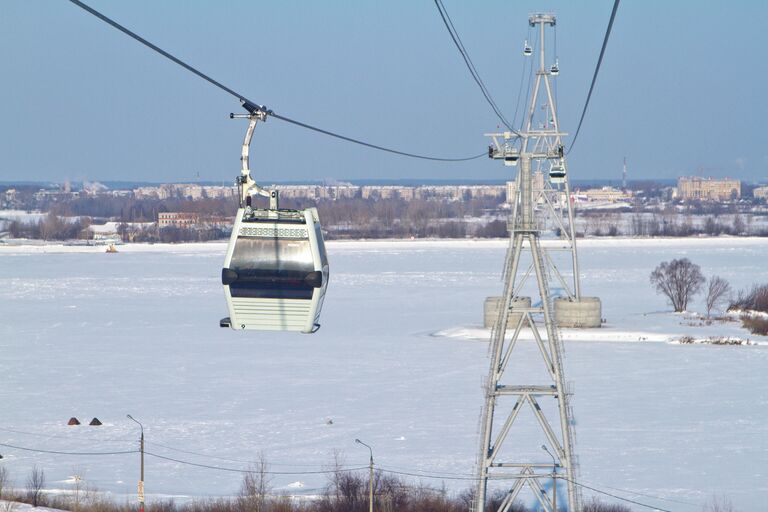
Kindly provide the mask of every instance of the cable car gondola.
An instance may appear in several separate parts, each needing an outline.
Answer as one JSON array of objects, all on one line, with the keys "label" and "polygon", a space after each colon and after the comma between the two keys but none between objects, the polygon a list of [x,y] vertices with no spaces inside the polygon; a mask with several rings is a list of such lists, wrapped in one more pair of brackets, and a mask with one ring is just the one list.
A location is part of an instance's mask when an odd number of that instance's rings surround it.
[{"label": "cable car gondola", "polygon": [[510,143],[508,142],[504,144],[503,151],[503,158],[505,166],[517,166],[520,155],[519,149],[515,147]]},{"label": "cable car gondola", "polygon": [[519,150],[510,143],[507,142],[502,146],[496,143],[496,147],[492,145],[488,147],[488,157],[494,159],[503,159],[505,166],[517,166],[520,156]]},{"label": "cable car gondola", "polygon": [[[265,121],[267,113],[259,107],[246,105],[251,114],[231,117],[247,117],[250,121],[243,145],[242,158],[242,174],[238,179],[240,202],[229,243],[222,273],[222,280],[230,317],[220,320],[220,326],[239,329],[298,331],[311,334],[319,328],[319,318],[329,277],[329,266],[317,210],[313,208],[294,210],[278,208],[278,191],[261,189],[251,178],[249,167],[249,147],[257,120]],[[251,200],[257,195],[269,197],[269,208],[255,208]]]},{"label": "cable car gondola", "polygon": [[532,49],[529,45],[527,40],[525,40],[523,54],[526,56],[531,56],[532,54]]},{"label": "cable car gondola", "polygon": [[553,164],[549,172],[549,178],[551,183],[558,184],[564,183],[566,174],[564,165],[562,161]]},{"label": "cable car gondola", "polygon": [[554,64],[553,63],[550,69],[550,74],[554,76],[557,76],[559,73],[559,64],[557,58]]}]

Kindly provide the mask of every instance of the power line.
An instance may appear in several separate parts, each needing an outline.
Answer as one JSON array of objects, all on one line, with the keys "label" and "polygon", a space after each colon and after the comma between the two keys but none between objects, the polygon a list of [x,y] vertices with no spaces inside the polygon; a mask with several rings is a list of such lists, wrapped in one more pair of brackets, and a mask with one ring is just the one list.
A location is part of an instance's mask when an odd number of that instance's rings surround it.
[{"label": "power line", "polygon": [[[194,455],[207,458],[220,460],[230,462],[246,464],[258,463],[258,461],[250,460],[236,459],[218,456],[205,453],[197,452],[176,448],[156,442],[146,441],[145,444],[160,447],[169,450],[190,455]],[[267,466],[305,467],[318,467],[318,464],[314,464],[278,463],[268,461]]]},{"label": "power line", "polygon": [[443,22],[450,36],[462,57],[472,77],[477,84],[486,100],[489,104],[501,122],[511,131],[517,135],[520,135],[510,124],[503,115],[490,94],[475,67],[454,26],[450,17],[441,0],[434,0],[436,6]]},{"label": "power line", "polygon": [[634,490],[625,489],[617,488],[605,485],[602,485],[603,488],[626,493],[634,494],[640,496],[663,501],[685,505],[698,507],[701,505],[699,503],[695,503],[688,501],[679,500],[671,498],[667,498],[659,496],[644,493]]},{"label": "power line", "polygon": [[620,0],[614,0],[614,4],[602,45],[600,53],[595,69],[589,90],[580,119],[578,126],[567,153],[571,152],[578,136],[587,111],[588,106],[590,101],[603,58],[607,45],[612,28],[617,10],[619,6]]},{"label": "power line", "polygon": [[370,148],[398,155],[425,160],[451,162],[459,162],[471,160],[486,156],[487,151],[473,156],[457,158],[446,158],[422,155],[398,150],[382,146],[351,137],[343,135],[327,130],[280,115],[260,104],[250,100],[243,95],[221,83],[147,40],[110,18],[79,0],[69,0],[70,2],[161,55],[222,90],[235,97],[245,105],[275,118],[297,126],[342,140]]},{"label": "power line", "polygon": [[335,468],[326,470],[310,471],[287,472],[277,471],[266,471],[250,469],[234,468],[197,463],[169,457],[145,451],[145,454],[156,458],[181,464],[208,469],[227,472],[248,473],[254,473],[274,475],[300,475],[323,474],[331,474],[339,472],[347,472],[358,471],[368,469],[368,466],[355,467],[349,468]]},{"label": "power line", "polygon": [[400,471],[389,469],[379,468],[380,472],[404,476],[410,476],[414,477],[431,479],[442,480],[476,481],[478,480],[478,477],[470,476],[446,475],[442,475],[404,471]]},{"label": "power line", "polygon": [[[180,449],[154,441],[146,441],[145,445],[156,446],[169,450],[192,455],[231,462],[246,464],[253,463],[257,461],[229,458],[203,453]],[[68,452],[36,449],[0,443],[0,446],[5,446],[31,452],[48,453],[66,455],[70,454],[89,455],[113,455],[127,453],[138,453],[138,451],[98,452]],[[72,440],[72,437],[52,434],[47,434],[31,432],[8,428],[4,427],[0,427],[0,431],[4,431],[49,439],[52,438]],[[95,437],[85,436],[78,436],[74,439],[81,440],[86,440],[96,442],[108,442],[125,444],[127,440],[113,439],[100,439]],[[275,463],[270,461],[267,465],[272,466],[301,467],[311,467],[315,468],[321,465],[317,464]]]},{"label": "power line", "polygon": [[[333,468],[325,470],[311,471],[273,471],[253,469],[232,468],[192,462],[180,459],[165,456],[146,451],[146,455],[160,459],[185,465],[218,471],[240,473],[256,473],[283,476],[322,474],[331,474],[339,472],[349,472],[366,470],[367,466],[343,468]],[[139,453],[139,450],[116,451],[110,452],[81,452],[50,450],[25,447],[4,443],[0,443],[3,447],[31,452],[60,455],[79,456],[108,456],[132,454]],[[476,481],[480,478],[473,476],[461,476],[457,474],[435,474],[401,471],[380,467],[379,472],[403,476],[441,480]],[[589,485],[561,476],[561,478],[583,488],[623,501],[662,512],[672,512],[672,511],[613,494]],[[648,495],[643,495],[647,497],[667,501],[676,501],[664,498]],[[614,489],[623,492],[631,492],[637,494],[642,494],[631,490]],[[691,505],[691,503],[677,501],[676,502]],[[515,478],[512,474],[509,478]]]},{"label": "power line", "polygon": [[[380,468],[380,472],[398,475],[440,480],[451,480],[474,481],[478,481],[479,477],[465,476],[450,476],[434,474],[409,472],[410,471],[398,471],[384,468]],[[655,506],[650,505],[616,495],[582,483],[562,477],[560,477],[586,489],[624,501],[663,512],[671,512],[671,511]],[[676,502],[688,505],[692,505],[692,503],[678,501],[660,497],[648,495],[643,495],[646,497],[666,501]],[[634,491],[615,489],[624,492],[631,492],[637,494],[641,494]],[[516,478],[514,475],[509,475],[511,479]]]},{"label": "power line", "polygon": [[[72,440],[74,436],[70,436],[51,434],[47,434],[31,432],[8,428],[0,427],[0,431],[8,432],[49,439],[55,438],[58,439],[63,439]],[[77,435],[79,436],[74,437],[78,440],[87,440],[97,442],[125,443],[127,439],[110,438],[104,439],[96,437]],[[120,437],[126,437],[133,434],[129,432],[127,433],[123,433]]]},{"label": "power line", "polygon": [[612,497],[616,499],[637,505],[655,510],[661,512],[672,512],[672,511],[655,506],[647,504],[626,498],[621,497],[598,489],[570,479],[563,477],[563,479],[571,482],[576,485],[589,490],[605,495]]},{"label": "power line", "polygon": [[105,456],[131,454],[139,453],[138,450],[107,452],[80,452],[58,451],[53,450],[37,449],[2,443],[0,443],[0,446],[31,452],[52,454],[61,455],[84,456]]}]

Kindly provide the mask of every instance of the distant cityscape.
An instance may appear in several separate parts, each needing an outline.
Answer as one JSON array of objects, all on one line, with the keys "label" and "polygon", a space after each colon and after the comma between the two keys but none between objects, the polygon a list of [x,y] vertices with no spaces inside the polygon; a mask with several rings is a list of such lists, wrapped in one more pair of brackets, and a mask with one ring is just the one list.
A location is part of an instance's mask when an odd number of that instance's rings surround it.
[{"label": "distant cityscape", "polygon": [[[102,183],[85,183],[74,185],[68,183],[46,187],[30,184],[0,186],[0,240],[23,238],[136,241],[212,240],[226,237],[237,205],[237,189],[233,186],[192,183],[142,185],[129,188],[110,188]],[[435,237],[506,237],[506,218],[509,212],[508,199],[515,194],[516,184],[511,181],[503,184],[415,184],[401,185],[336,183],[332,184],[279,184],[268,187],[279,191],[282,206],[292,208],[318,206],[328,238]],[[768,186],[746,185],[738,180],[700,177],[679,177],[675,185],[651,181],[629,183],[626,187],[604,186],[575,186],[568,196],[565,190],[559,190],[560,204],[570,199],[575,207],[577,232],[582,236],[681,236],[703,234],[766,235]],[[550,186],[541,171],[533,176],[534,191]]]}]

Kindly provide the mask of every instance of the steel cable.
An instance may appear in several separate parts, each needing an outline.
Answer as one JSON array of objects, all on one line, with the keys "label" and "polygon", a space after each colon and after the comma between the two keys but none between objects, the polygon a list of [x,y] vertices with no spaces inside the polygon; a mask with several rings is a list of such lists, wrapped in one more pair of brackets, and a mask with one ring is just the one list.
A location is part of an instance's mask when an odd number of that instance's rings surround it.
[{"label": "steel cable", "polygon": [[258,103],[250,100],[246,97],[190,65],[142,37],[98,11],[79,0],[68,0],[77,6],[161,55],[222,90],[235,97],[243,103],[256,107],[270,116],[288,123],[329,136],[366,147],[398,155],[425,160],[449,162],[461,162],[476,159],[486,155],[486,151],[473,156],[456,158],[447,158],[424,155],[397,150],[333,132],[277,114]]},{"label": "steel cable", "polygon": [[614,0],[614,4],[599,56],[595,69],[585,104],[573,139],[572,140],[567,152],[569,154],[572,150],[581,129],[593,91],[610,35],[620,0]]}]

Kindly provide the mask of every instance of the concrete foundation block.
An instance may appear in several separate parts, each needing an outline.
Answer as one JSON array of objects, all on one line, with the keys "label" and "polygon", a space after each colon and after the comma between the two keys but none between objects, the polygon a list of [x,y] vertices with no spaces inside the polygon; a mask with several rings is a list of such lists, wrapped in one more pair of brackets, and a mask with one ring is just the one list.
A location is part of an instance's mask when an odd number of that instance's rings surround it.
[{"label": "concrete foundation block", "polygon": [[601,326],[601,300],[597,297],[584,297],[582,296],[579,301],[572,300],[562,297],[554,299],[554,315],[556,324],[562,328],[595,328]]},{"label": "concrete foundation block", "polygon": [[[492,328],[495,324],[497,320],[500,308],[503,302],[504,298],[499,296],[494,296],[485,298],[484,305],[484,328]],[[508,323],[508,329],[514,329],[523,313],[515,313],[515,308],[531,308],[531,297],[518,297],[512,300],[512,308],[510,312]]]}]

